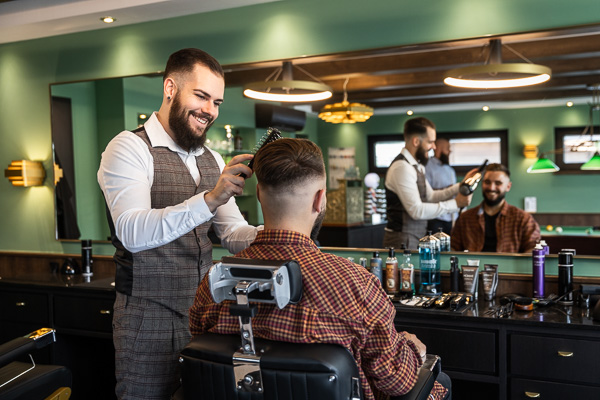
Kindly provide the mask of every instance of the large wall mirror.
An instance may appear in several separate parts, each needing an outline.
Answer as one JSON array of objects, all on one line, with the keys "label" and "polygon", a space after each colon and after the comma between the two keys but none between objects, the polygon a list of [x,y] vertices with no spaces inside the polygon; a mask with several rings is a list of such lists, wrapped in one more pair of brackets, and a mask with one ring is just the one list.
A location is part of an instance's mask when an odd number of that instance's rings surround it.
[{"label": "large wall mirror", "polygon": [[[532,32],[501,36],[503,62],[529,62],[546,65],[553,70],[552,80],[542,85],[520,89],[479,91],[453,88],[442,84],[444,72],[454,68],[486,62],[490,37],[449,42],[421,44],[301,58],[292,62],[302,69],[294,72],[301,79],[305,79],[302,70],[332,87],[335,93],[332,101],[342,101],[345,86],[349,100],[369,105],[375,108],[375,118],[380,114],[405,113],[408,108],[419,107],[424,111],[474,109],[484,100],[489,104],[505,107],[531,106],[539,103],[560,105],[565,98],[579,98],[589,102],[591,94],[588,86],[599,82],[600,26],[591,26],[545,32]],[[101,153],[111,138],[124,129],[133,129],[138,126],[140,114],[148,114],[160,107],[162,88],[162,77],[156,74],[146,76],[124,77],[72,83],[58,83],[50,85],[53,139],[56,160],[65,172],[56,189],[57,240],[88,238],[95,240],[107,240],[109,235],[103,198],[97,184],[96,175]],[[281,64],[282,59],[267,62],[240,64],[225,66],[227,90],[240,90],[245,83],[264,80]],[[311,110],[318,111],[325,103],[314,103]]]}]

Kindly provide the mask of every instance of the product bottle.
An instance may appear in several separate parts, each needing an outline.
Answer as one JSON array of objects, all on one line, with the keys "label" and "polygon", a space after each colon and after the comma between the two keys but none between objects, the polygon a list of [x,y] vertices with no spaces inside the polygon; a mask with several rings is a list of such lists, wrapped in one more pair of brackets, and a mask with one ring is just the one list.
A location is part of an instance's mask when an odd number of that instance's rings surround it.
[{"label": "product bottle", "polygon": [[234,138],[234,149],[237,151],[241,151],[243,147],[243,138],[240,136],[238,131],[236,131]]},{"label": "product bottle", "polygon": [[382,260],[379,255],[378,251],[373,252],[373,256],[370,261],[370,269],[372,274],[375,275],[383,284],[382,273]]},{"label": "product bottle", "polygon": [[571,305],[573,304],[573,253],[563,250],[558,253],[558,295],[563,297],[559,302],[560,304]]},{"label": "product bottle", "polygon": [[533,268],[532,272],[533,286],[533,298],[543,298],[544,296],[545,263],[545,258],[544,249],[539,242],[532,251],[532,264]]},{"label": "product bottle", "polygon": [[550,253],[549,249],[549,245],[547,244],[545,240],[541,239],[540,242],[541,245],[544,249],[545,255],[549,255]]},{"label": "product bottle", "polygon": [[458,257],[454,256],[450,256],[450,281],[451,287],[450,291],[453,292],[459,292],[460,271],[459,268],[458,261]]},{"label": "product bottle", "polygon": [[370,271],[370,269],[367,263],[367,259],[363,257],[362,257],[360,258],[359,259],[359,264],[369,271]]},{"label": "product bottle", "polygon": [[411,262],[410,258],[411,256],[411,252],[409,249],[405,249],[403,255],[403,260],[400,266],[400,278],[401,282],[400,287],[401,293],[411,296],[415,294],[414,279],[414,266]]},{"label": "product bottle", "polygon": [[432,236],[435,236],[439,241],[440,239],[440,251],[450,251],[451,249],[451,236],[443,232],[443,228],[441,227],[440,227],[438,232],[437,232]]},{"label": "product bottle", "polygon": [[389,250],[388,256],[386,260],[385,273],[385,281],[384,288],[387,293],[391,295],[397,294],[399,290],[398,271],[398,262],[396,257],[394,248],[390,247]]},{"label": "product bottle", "polygon": [[419,252],[419,261],[421,284],[419,293],[426,295],[437,295],[440,291],[441,282],[440,259],[440,241],[429,232],[426,236],[420,239],[418,244]]},{"label": "product bottle", "polygon": [[92,241],[88,239],[81,241],[82,261],[82,275],[87,276],[93,276],[92,267],[93,262],[92,257]]},{"label": "product bottle", "polygon": [[487,158],[481,165],[478,169],[476,173],[472,176],[464,180],[459,187],[459,192],[463,195],[467,196],[474,192],[478,185],[483,175],[483,171],[488,162]]}]

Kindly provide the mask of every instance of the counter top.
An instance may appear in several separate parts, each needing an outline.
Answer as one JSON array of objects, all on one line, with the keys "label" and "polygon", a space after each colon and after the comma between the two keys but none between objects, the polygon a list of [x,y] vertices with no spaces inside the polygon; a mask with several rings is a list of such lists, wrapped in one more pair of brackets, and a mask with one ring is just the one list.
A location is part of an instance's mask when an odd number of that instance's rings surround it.
[{"label": "counter top", "polygon": [[81,274],[70,275],[66,275],[58,273],[36,273],[24,275],[14,276],[6,275],[0,276],[0,285],[25,285],[30,287],[75,288],[84,290],[107,291],[114,291],[114,277],[99,274],[95,274],[90,277],[85,277]]},{"label": "counter top", "polygon": [[491,301],[480,300],[474,303],[468,308],[461,312],[455,312],[445,309],[425,309],[421,307],[417,307],[405,306],[395,302],[397,314],[397,317],[401,317],[403,313],[425,318],[429,315],[445,318],[452,318],[461,319],[466,321],[476,319],[478,323],[488,319],[491,322],[500,322],[509,325],[549,326],[551,325],[563,327],[568,326],[584,329],[600,330],[600,322],[592,319],[591,315],[593,308],[583,308],[576,305],[570,306],[556,304],[544,307],[536,306],[530,311],[524,311],[514,310],[510,316],[497,318],[495,311],[501,306],[498,298]]}]

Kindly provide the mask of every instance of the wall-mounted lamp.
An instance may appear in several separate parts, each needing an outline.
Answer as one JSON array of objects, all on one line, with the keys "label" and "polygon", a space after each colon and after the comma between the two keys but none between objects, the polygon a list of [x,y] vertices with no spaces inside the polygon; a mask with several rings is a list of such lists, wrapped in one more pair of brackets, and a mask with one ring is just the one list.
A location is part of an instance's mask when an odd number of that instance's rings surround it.
[{"label": "wall-mounted lamp", "polygon": [[530,159],[537,158],[539,151],[538,147],[535,145],[525,145],[523,149],[523,153],[524,157]]},{"label": "wall-mounted lamp", "polygon": [[22,187],[38,186],[42,185],[45,177],[45,171],[41,162],[37,162],[25,160],[19,160],[17,161],[12,161],[11,163],[5,171],[5,177],[15,186],[24,186]]}]

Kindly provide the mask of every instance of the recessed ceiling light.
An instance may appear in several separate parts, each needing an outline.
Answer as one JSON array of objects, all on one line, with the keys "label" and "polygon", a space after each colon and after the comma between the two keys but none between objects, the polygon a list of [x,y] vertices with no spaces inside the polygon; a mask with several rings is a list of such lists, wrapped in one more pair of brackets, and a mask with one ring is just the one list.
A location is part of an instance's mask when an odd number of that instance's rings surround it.
[{"label": "recessed ceiling light", "polygon": [[108,24],[112,23],[116,21],[116,18],[114,18],[110,16],[104,16],[106,17],[101,17],[100,20]]},{"label": "recessed ceiling light", "polygon": [[484,111],[489,111],[490,107],[486,105],[487,106],[483,106],[482,109]]},{"label": "recessed ceiling light", "polygon": [[568,101],[566,104],[567,107],[571,107],[575,104],[571,101]]},{"label": "recessed ceiling light", "polygon": [[413,111],[411,110],[407,110],[406,114],[410,116],[413,115]]}]

